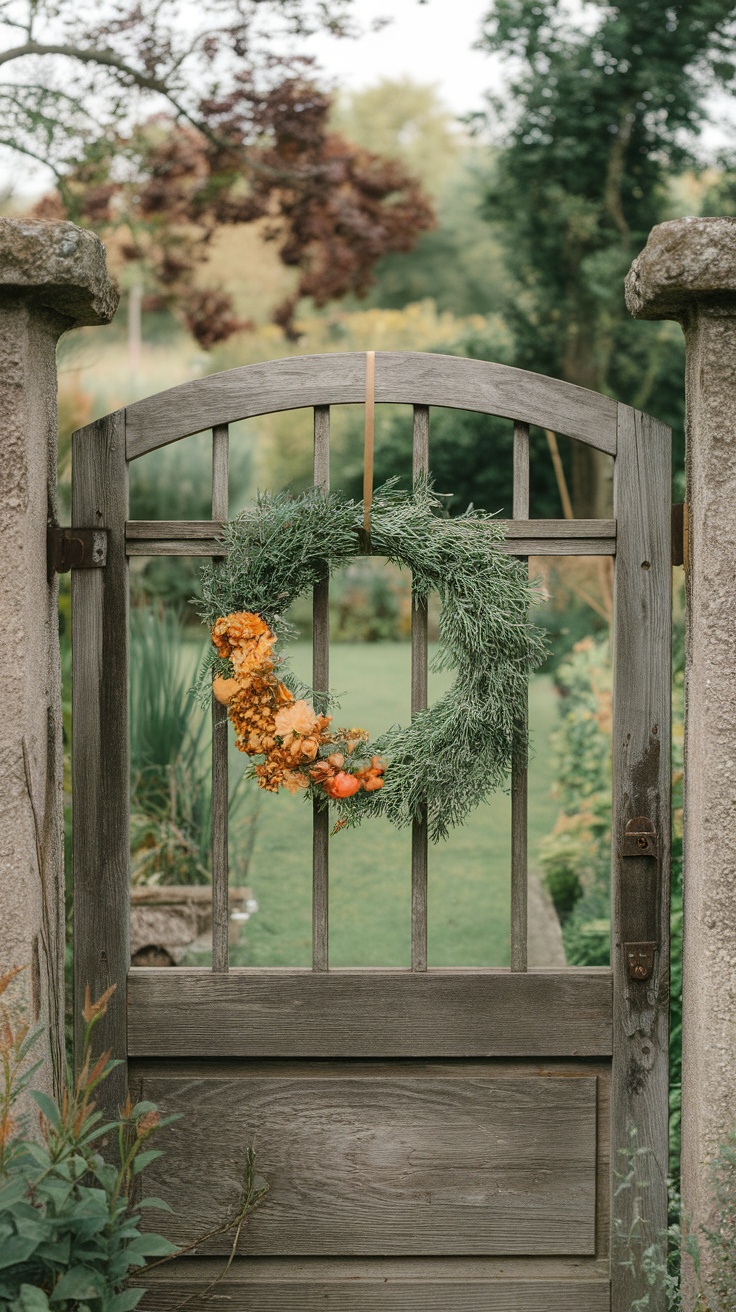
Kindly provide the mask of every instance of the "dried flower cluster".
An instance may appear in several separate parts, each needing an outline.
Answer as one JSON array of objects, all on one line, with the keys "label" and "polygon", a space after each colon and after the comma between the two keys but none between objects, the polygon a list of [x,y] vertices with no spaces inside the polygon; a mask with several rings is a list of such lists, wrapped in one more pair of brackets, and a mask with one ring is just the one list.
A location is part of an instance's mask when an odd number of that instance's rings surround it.
[{"label": "dried flower cluster", "polygon": [[264,756],[264,760],[253,768],[260,787],[273,793],[284,787],[293,794],[308,789],[334,800],[344,800],[362,791],[375,792],[382,788],[385,766],[378,755],[367,756],[368,733],[359,728],[330,730],[332,716],[317,714],[309,700],[296,698],[274,671],[279,661],[272,650],[277,639],[261,616],[250,612],[236,612],[218,618],[212,628],[212,639],[218,656],[231,662],[234,677],[213,679],[213,694],[220,703],[227,706],[229,717],[235,728],[237,749],[251,756]]}]

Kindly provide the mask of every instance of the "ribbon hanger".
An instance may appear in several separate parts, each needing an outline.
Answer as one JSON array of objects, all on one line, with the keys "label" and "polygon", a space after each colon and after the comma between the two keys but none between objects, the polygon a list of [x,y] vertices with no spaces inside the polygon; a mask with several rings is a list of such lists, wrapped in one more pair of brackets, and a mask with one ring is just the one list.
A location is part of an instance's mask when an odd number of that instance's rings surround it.
[{"label": "ribbon hanger", "polygon": [[364,473],[363,490],[364,512],[364,550],[370,552],[370,518],[373,493],[374,451],[375,378],[375,351],[367,351],[366,356],[366,374],[364,436]]}]

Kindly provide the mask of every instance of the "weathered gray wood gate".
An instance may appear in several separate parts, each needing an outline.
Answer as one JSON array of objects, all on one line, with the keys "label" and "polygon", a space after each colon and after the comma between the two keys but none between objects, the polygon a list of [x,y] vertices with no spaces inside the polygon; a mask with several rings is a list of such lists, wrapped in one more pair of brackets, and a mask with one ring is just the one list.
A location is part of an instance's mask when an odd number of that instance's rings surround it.
[{"label": "weathered gray wood gate", "polygon": [[[414,406],[414,470],[430,464],[429,407],[457,407],[514,420],[514,505],[505,549],[518,554],[601,554],[615,557],[612,912],[612,969],[526,969],[526,769],[520,760],[513,771],[511,969],[426,969],[426,833],[420,820],[413,829],[411,970],[328,969],[328,833],[326,816],[314,819],[313,969],[227,969],[227,728],[222,707],[213,712],[213,969],[129,969],[128,790],[128,556],[139,555],[218,556],[217,527],[227,515],[228,424],[249,416],[314,406],[314,481],[328,486],[330,406],[365,399],[365,356],[358,354],[316,356],[247,366],[177,387],[108,416],[74,435],[73,524],[107,530],[107,566],[73,576],[73,749],[76,987],[117,985],[103,1039],[123,1061],[108,1096],[120,1098],[126,1087],[186,1116],[168,1133],[168,1150],[148,1185],[174,1204],[171,1237],[187,1242],[222,1219],[238,1196],[239,1149],[253,1139],[272,1194],[246,1232],[243,1251],[215,1293],[232,1307],[270,1312],[561,1312],[626,1312],[646,1287],[637,1256],[666,1224],[670,727],[670,433],[664,425],[612,400],[555,380],[485,362],[415,353],[378,353],[375,400]],[[529,520],[529,425],[537,425],[588,443],[615,458],[614,521]],[[213,433],[212,522],[129,522],[127,506],[127,463],[174,440],[211,428]],[[147,1306],[171,1309],[216,1274],[230,1241],[224,1238],[152,1276]],[[326,590],[315,593],[314,686],[328,686]],[[413,708],[426,698],[426,616],[416,612],[413,635]],[[636,1185],[621,1182],[637,1149]]]}]

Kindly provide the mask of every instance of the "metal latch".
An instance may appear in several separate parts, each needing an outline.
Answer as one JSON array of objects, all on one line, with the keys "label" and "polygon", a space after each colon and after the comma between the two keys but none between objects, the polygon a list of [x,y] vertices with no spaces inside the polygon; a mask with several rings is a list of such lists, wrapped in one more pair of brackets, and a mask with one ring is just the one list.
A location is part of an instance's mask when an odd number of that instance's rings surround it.
[{"label": "metal latch", "polygon": [[650,819],[643,816],[632,818],[627,824],[623,835],[622,850],[622,856],[627,857],[658,856],[658,835],[654,825]]},{"label": "metal latch", "polygon": [[50,524],[47,535],[47,558],[49,579],[56,573],[65,573],[72,569],[103,568],[107,561],[107,530],[103,528],[73,528]]},{"label": "metal latch", "polygon": [[647,981],[652,974],[654,966],[654,955],[659,946],[657,942],[647,941],[635,943],[624,943],[624,949],[627,969],[629,978],[638,981]]}]

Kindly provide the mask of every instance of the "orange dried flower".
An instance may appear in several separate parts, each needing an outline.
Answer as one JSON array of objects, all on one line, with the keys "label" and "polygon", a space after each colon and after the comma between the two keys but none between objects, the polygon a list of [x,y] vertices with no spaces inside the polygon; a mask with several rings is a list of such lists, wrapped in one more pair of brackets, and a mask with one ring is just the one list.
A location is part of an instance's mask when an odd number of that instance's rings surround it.
[{"label": "orange dried flower", "polygon": [[380,790],[384,785],[384,779],[379,775],[372,775],[363,782],[363,787],[366,792],[371,792]]},{"label": "orange dried flower", "polygon": [[328,795],[335,800],[350,797],[359,791],[361,787],[361,782],[355,775],[345,771],[339,771],[334,777],[325,781],[324,788]]},{"label": "orange dried flower", "polygon": [[295,735],[308,736],[313,732],[316,720],[314,709],[306,700],[300,699],[293,702],[278,711],[275,717],[275,726],[277,734],[283,739],[285,746],[289,746]]},{"label": "orange dried flower", "polygon": [[301,772],[295,771],[286,771],[283,776],[283,785],[290,793],[295,794],[309,786],[309,780],[308,776]]},{"label": "orange dried flower", "polygon": [[245,675],[258,671],[271,671],[274,663],[271,650],[277,639],[260,615],[249,612],[235,612],[217,619],[212,629],[212,639],[219,656],[230,659],[236,674]]},{"label": "orange dried flower", "polygon": [[228,705],[239,689],[241,685],[237,679],[233,678],[226,679],[222,677],[216,677],[213,681],[212,687],[213,695],[218,702],[224,705]]}]

